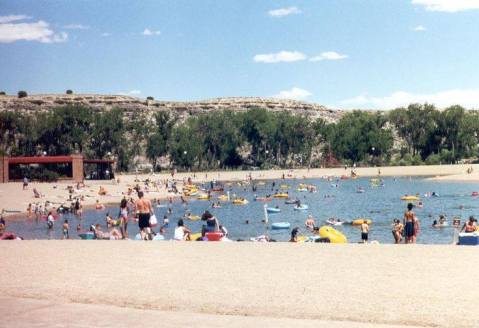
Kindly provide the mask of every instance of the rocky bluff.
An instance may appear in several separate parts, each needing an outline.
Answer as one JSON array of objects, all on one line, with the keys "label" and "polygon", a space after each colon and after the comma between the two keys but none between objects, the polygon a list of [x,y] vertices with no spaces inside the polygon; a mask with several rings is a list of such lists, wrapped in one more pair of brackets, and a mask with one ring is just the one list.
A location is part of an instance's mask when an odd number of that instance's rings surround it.
[{"label": "rocky bluff", "polygon": [[116,107],[121,108],[126,110],[127,115],[130,115],[137,111],[144,111],[153,112],[165,110],[175,112],[181,117],[184,118],[206,112],[224,110],[242,111],[257,107],[273,111],[287,111],[297,114],[307,115],[313,119],[322,118],[328,122],[337,122],[345,112],[341,110],[329,109],[322,105],[298,101],[269,98],[253,97],[242,97],[220,98],[198,101],[181,102],[173,101],[168,101],[146,100],[128,96],[118,95],[96,95],[82,94],[60,95],[47,94],[45,95],[32,95],[22,98],[6,95],[0,96],[0,111],[19,111],[32,113],[51,110],[56,107],[68,105],[78,105],[87,106],[97,110],[109,110]]}]

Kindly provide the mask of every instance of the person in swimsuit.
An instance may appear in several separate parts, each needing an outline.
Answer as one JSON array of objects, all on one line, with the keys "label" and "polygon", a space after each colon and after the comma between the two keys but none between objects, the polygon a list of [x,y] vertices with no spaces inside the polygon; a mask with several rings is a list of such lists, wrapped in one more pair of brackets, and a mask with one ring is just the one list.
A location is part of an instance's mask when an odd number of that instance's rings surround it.
[{"label": "person in swimsuit", "polygon": [[144,195],[142,191],[139,191],[138,194],[139,199],[135,202],[136,212],[136,213],[138,217],[138,223],[140,231],[141,238],[144,239],[145,237],[146,232],[146,228],[150,228],[150,224],[149,221],[150,217],[153,213],[152,205],[150,200],[143,198]]},{"label": "person in swimsuit", "polygon": [[124,198],[123,198],[120,204],[120,230],[122,235],[122,239],[124,239],[128,238],[128,233],[127,229],[129,218],[128,219],[129,214],[128,201]]},{"label": "person in swimsuit", "polygon": [[184,241],[185,240],[190,240],[190,236],[191,232],[185,225],[184,227],[184,223],[183,219],[179,219],[178,221],[177,228],[175,228],[174,235],[174,240]]},{"label": "person in swimsuit", "polygon": [[63,239],[69,239],[69,226],[67,218],[66,220],[65,218],[62,229],[63,231]]},{"label": "person in swimsuit", "polygon": [[315,223],[313,218],[312,215],[308,215],[308,217],[306,221],[305,222],[305,226],[306,226],[308,230],[313,231],[315,226]]},{"label": "person in swimsuit", "polygon": [[294,227],[296,228],[292,229],[291,234],[291,239],[288,241],[293,242],[298,242],[299,228],[300,227]]},{"label": "person in swimsuit", "polygon": [[393,225],[392,229],[392,233],[394,237],[395,241],[395,244],[399,244],[400,243],[402,239],[402,235],[404,227],[402,223],[401,224],[399,219],[395,219]]},{"label": "person in swimsuit", "polygon": [[461,230],[461,232],[464,231],[467,233],[471,233],[476,231],[476,221],[474,217],[472,216],[470,216],[469,219],[469,221],[464,224]]},{"label": "person in swimsuit", "polygon": [[361,239],[363,243],[367,243],[368,241],[369,226],[366,219],[365,219],[361,225]]},{"label": "person in swimsuit", "polygon": [[417,219],[415,214],[412,210],[414,205],[410,202],[407,206],[407,210],[404,214],[404,224],[405,230],[404,228],[405,234],[405,243],[407,244],[411,243],[415,243],[415,235],[417,234],[416,223]]}]

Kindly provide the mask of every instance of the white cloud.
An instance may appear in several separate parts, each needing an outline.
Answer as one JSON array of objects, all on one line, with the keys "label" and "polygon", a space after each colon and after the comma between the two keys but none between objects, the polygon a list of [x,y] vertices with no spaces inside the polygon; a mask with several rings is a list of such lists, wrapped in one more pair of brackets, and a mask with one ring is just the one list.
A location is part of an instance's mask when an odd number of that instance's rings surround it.
[{"label": "white cloud", "polygon": [[68,34],[64,32],[57,33],[52,30],[47,22],[41,20],[37,22],[29,23],[11,23],[20,20],[27,19],[30,17],[23,15],[13,15],[9,16],[0,16],[0,27],[0,43],[10,43],[21,40],[28,41],[36,41],[44,43],[63,42],[67,40]]},{"label": "white cloud", "polygon": [[161,34],[161,31],[157,30],[158,31],[153,31],[148,28],[145,28],[143,32],[141,33],[146,36],[159,35]]},{"label": "white cloud", "polygon": [[108,37],[112,35],[112,34],[108,32],[105,32],[100,35],[103,37]]},{"label": "white cloud", "polygon": [[0,16],[0,24],[13,22],[14,21],[29,19],[31,18],[30,16],[22,15],[8,15],[6,16]]},{"label": "white cloud", "polygon": [[475,10],[479,9],[479,0],[412,0],[412,4],[424,6],[428,11],[436,11],[453,13],[456,12],[470,10]]},{"label": "white cloud", "polygon": [[419,25],[415,27],[414,30],[414,31],[423,32],[421,31],[426,31],[426,28],[424,26],[420,25]]},{"label": "white cloud", "polygon": [[336,52],[332,51],[326,51],[328,52],[323,52],[318,56],[311,57],[309,60],[313,62],[325,60],[339,60],[343,59],[348,58],[348,56],[343,54],[340,54]]},{"label": "white cloud", "polygon": [[306,98],[312,95],[313,94],[308,91],[297,87],[294,87],[290,90],[284,90],[273,96],[274,98],[287,99],[301,100]]},{"label": "white cloud", "polygon": [[140,95],[142,93],[141,90],[133,89],[135,90],[131,90],[126,92],[122,91],[118,92],[118,94],[123,95],[132,95],[130,96]]},{"label": "white cloud", "polygon": [[285,8],[282,8],[271,10],[267,13],[271,16],[276,17],[282,17],[294,14],[298,14],[302,13],[302,11],[296,7],[289,7]]},{"label": "white cloud", "polygon": [[63,28],[68,29],[78,29],[83,30],[90,29],[90,26],[88,26],[80,24],[70,24],[63,26]]},{"label": "white cloud", "polygon": [[265,54],[261,54],[255,55],[253,59],[254,59],[255,62],[272,63],[285,62],[292,62],[305,60],[307,58],[306,55],[300,52],[296,51],[281,51],[277,53]]},{"label": "white cloud", "polygon": [[397,91],[386,97],[370,97],[366,95],[362,95],[341,101],[342,105],[352,106],[356,108],[381,109],[390,109],[408,105],[411,103],[428,103],[435,104],[437,107],[442,108],[458,104],[468,108],[479,108],[479,89],[451,89],[429,94],[416,94],[403,91]]}]

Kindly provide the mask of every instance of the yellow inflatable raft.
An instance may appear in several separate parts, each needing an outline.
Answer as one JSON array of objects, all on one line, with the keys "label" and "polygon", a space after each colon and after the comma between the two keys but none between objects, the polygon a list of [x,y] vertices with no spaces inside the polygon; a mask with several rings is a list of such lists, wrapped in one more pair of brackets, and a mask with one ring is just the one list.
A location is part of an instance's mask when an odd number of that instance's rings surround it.
[{"label": "yellow inflatable raft", "polygon": [[324,226],[319,229],[319,234],[321,238],[327,238],[329,239],[331,243],[347,243],[347,239],[344,234],[333,228],[328,226]]},{"label": "yellow inflatable raft", "polygon": [[187,216],[187,219],[191,221],[197,221],[201,219],[201,217],[196,215],[189,215],[191,216]]},{"label": "yellow inflatable raft", "polygon": [[235,199],[234,201],[233,199],[233,204],[236,205],[245,205],[249,203],[246,199]]},{"label": "yellow inflatable raft", "polygon": [[415,200],[419,200],[420,198],[416,196],[410,195],[405,195],[407,196],[403,196],[402,195],[401,200],[411,200],[411,201]]},{"label": "yellow inflatable raft", "polygon": [[290,196],[286,193],[277,193],[279,194],[274,194],[274,196],[272,197],[279,198],[287,198]]},{"label": "yellow inflatable raft", "polygon": [[199,200],[209,200],[210,198],[210,196],[206,194],[201,194],[203,195],[200,195],[196,198]]},{"label": "yellow inflatable raft", "polygon": [[304,242],[308,240],[308,236],[301,235],[297,237],[297,241],[300,242]]},{"label": "yellow inflatable raft", "polygon": [[370,219],[365,219],[359,218],[354,220],[353,220],[351,224],[354,225],[359,225],[363,224],[364,221],[366,221],[368,225],[372,224],[372,220]]},{"label": "yellow inflatable raft", "polygon": [[228,200],[228,196],[226,195],[222,195],[218,196],[218,199],[221,201],[227,201]]},{"label": "yellow inflatable raft", "polygon": [[195,241],[199,238],[201,237],[201,233],[192,233],[194,234],[190,234],[190,241]]}]

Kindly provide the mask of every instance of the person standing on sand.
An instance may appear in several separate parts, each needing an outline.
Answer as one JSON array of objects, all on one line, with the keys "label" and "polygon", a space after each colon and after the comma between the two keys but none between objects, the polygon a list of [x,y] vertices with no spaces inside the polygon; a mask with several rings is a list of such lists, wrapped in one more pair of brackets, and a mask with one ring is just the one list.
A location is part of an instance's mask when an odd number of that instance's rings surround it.
[{"label": "person standing on sand", "polygon": [[146,229],[151,227],[149,221],[150,217],[153,213],[152,205],[150,200],[143,198],[144,195],[142,191],[139,191],[138,194],[139,199],[135,203],[136,213],[138,217],[138,223],[141,237],[142,241],[145,237]]},{"label": "person standing on sand", "polygon": [[366,219],[365,219],[361,225],[361,239],[363,243],[367,243],[368,242],[369,226]]},{"label": "person standing on sand", "polygon": [[23,179],[23,190],[27,190],[28,189],[28,185],[29,181],[27,177],[25,176]]}]

